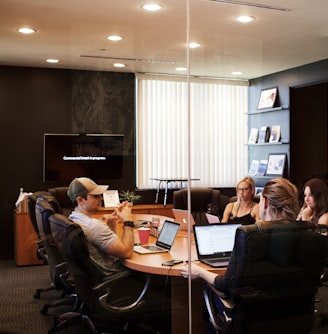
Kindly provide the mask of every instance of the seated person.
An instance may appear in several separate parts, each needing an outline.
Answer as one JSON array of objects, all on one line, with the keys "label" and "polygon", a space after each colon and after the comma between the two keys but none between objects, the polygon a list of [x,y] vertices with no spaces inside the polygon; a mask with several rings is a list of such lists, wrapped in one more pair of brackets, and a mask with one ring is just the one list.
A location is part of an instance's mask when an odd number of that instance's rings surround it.
[{"label": "seated person", "polygon": [[[259,206],[260,210],[260,218],[262,222],[277,221],[277,225],[280,221],[284,224],[296,220],[297,214],[299,210],[298,197],[298,192],[296,187],[289,181],[283,178],[276,178],[267,182],[262,192]],[[191,265],[191,279],[200,277],[220,290],[226,293],[230,281],[229,272],[234,272],[234,270],[227,271],[225,275],[221,276],[211,272],[193,263]],[[186,278],[189,276],[189,265],[185,265],[181,272],[182,276]]]},{"label": "seated person", "polygon": [[324,181],[317,178],[313,178],[306,182],[303,187],[304,195],[304,203],[298,215],[297,220],[301,220],[310,221],[316,224],[328,225],[328,189],[327,185]]},{"label": "seated person", "polygon": [[[120,263],[119,259],[126,259],[131,257],[133,253],[134,237],[134,225],[131,218],[131,209],[127,202],[120,205],[112,214],[108,216],[107,221],[92,217],[97,211],[102,201],[102,195],[107,189],[108,185],[98,185],[90,179],[85,177],[80,177],[73,180],[70,184],[67,193],[72,202],[75,210],[69,215],[69,219],[81,226],[87,241],[91,260],[95,262],[98,267],[103,271],[104,275],[108,275],[113,272],[126,269]],[[123,221],[123,234],[120,239],[116,233],[118,221]]]},{"label": "seated person", "polygon": [[254,180],[250,177],[246,177],[239,182],[236,187],[237,201],[232,203],[228,203],[224,211],[223,217],[221,222],[239,222],[245,225],[254,223],[259,220],[259,205],[254,201],[255,189],[255,185]]}]

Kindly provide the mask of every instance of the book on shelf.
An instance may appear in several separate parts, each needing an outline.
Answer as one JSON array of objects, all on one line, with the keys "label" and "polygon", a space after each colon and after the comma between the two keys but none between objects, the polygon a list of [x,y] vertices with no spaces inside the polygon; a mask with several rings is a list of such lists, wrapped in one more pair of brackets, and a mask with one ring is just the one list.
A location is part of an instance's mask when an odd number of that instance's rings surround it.
[{"label": "book on shelf", "polygon": [[260,129],[258,141],[258,143],[265,143],[269,141],[270,135],[270,128],[266,126],[262,126]]},{"label": "book on shelf", "polygon": [[249,175],[250,176],[255,176],[258,170],[259,166],[259,160],[252,160],[249,170],[248,176]]},{"label": "book on shelf", "polygon": [[268,160],[260,160],[259,162],[259,166],[257,172],[256,171],[256,176],[263,176],[265,175],[268,163]]},{"label": "book on shelf", "polygon": [[251,144],[256,144],[258,140],[258,129],[256,128],[252,128],[250,132],[248,143]]},{"label": "book on shelf", "polygon": [[271,129],[271,132],[269,140],[270,143],[277,142],[281,141],[280,140],[280,125],[273,125]]}]

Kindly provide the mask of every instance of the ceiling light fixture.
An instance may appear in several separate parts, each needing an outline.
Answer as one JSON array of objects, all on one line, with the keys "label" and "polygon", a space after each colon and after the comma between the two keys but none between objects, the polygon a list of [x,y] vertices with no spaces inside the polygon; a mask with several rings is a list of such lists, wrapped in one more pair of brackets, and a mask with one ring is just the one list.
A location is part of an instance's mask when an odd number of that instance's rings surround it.
[{"label": "ceiling light fixture", "polygon": [[242,75],[243,73],[239,71],[235,71],[230,74],[234,75]]},{"label": "ceiling light fixture", "polygon": [[18,29],[17,30],[17,31],[23,34],[31,34],[36,33],[36,30],[32,28],[26,27],[22,27]]},{"label": "ceiling light fixture", "polygon": [[119,41],[123,39],[121,36],[117,35],[111,35],[107,37],[108,40],[113,41]]},{"label": "ceiling light fixture", "polygon": [[57,59],[49,58],[51,59],[47,59],[46,62],[51,63],[59,63],[59,60]]},{"label": "ceiling light fixture", "polygon": [[276,10],[281,11],[288,12],[291,10],[287,8],[273,6],[269,5],[254,3],[247,2],[243,1],[231,0],[208,0],[211,1],[226,4],[238,5],[242,6],[255,7],[265,9]]},{"label": "ceiling light fixture", "polygon": [[158,4],[153,3],[149,3],[144,5],[141,7],[145,10],[150,11],[157,11],[163,8],[162,7],[162,6]]},{"label": "ceiling light fixture", "polygon": [[115,63],[114,62],[113,67],[119,68],[123,68],[127,66],[126,65],[122,63]]},{"label": "ceiling light fixture", "polygon": [[189,48],[193,49],[196,48],[197,48],[201,45],[198,43],[194,42],[190,42],[189,44]]},{"label": "ceiling light fixture", "polygon": [[236,21],[243,23],[247,23],[251,22],[255,20],[255,17],[246,15],[240,15],[242,16],[238,16],[236,19]]},{"label": "ceiling light fixture", "polygon": [[165,60],[147,59],[133,58],[115,57],[104,56],[92,55],[83,55],[83,54],[79,56],[82,57],[98,59],[106,59],[113,60],[130,61],[137,62],[163,64],[171,65],[175,63],[175,61],[169,60]]},{"label": "ceiling light fixture", "polygon": [[185,67],[178,67],[177,66],[176,71],[185,71],[188,69]]}]

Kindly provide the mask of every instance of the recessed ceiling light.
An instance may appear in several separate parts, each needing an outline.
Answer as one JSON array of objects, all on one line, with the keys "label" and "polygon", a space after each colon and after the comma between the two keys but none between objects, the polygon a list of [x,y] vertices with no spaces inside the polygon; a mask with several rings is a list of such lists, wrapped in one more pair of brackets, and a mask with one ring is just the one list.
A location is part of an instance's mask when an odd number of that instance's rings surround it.
[{"label": "recessed ceiling light", "polygon": [[59,63],[59,60],[58,59],[54,59],[50,58],[51,59],[47,59],[46,62],[51,63]]},{"label": "recessed ceiling light", "polygon": [[122,63],[115,63],[114,62],[113,67],[122,68],[126,67],[126,65]]},{"label": "recessed ceiling light", "polygon": [[25,34],[31,34],[36,32],[36,30],[32,28],[24,27],[22,27],[18,29],[17,28],[18,32]]},{"label": "recessed ceiling light", "polygon": [[110,35],[112,36],[108,36],[107,39],[113,41],[119,41],[123,39],[121,36],[115,35]]},{"label": "recessed ceiling light", "polygon": [[232,72],[232,75],[242,75],[243,73],[239,71],[236,71]]},{"label": "recessed ceiling light", "polygon": [[184,67],[178,67],[177,66],[176,71],[185,71],[188,69]]},{"label": "recessed ceiling light", "polygon": [[143,5],[142,8],[148,11],[158,11],[158,10],[162,9],[162,6],[158,4],[153,3],[150,3]]},{"label": "recessed ceiling light", "polygon": [[255,20],[255,17],[251,16],[244,15],[242,16],[238,16],[236,19],[236,21],[243,23],[247,23],[251,22]]},{"label": "recessed ceiling light", "polygon": [[198,43],[194,42],[190,42],[189,44],[189,48],[193,48],[191,49],[196,48],[197,48],[201,45]]}]

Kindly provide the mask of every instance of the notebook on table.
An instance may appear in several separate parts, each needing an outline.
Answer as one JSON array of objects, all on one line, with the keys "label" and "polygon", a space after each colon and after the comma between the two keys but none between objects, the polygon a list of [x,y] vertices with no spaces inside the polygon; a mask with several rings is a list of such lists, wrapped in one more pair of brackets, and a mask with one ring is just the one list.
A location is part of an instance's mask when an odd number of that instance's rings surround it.
[{"label": "notebook on table", "polygon": [[[178,209],[174,209],[173,207],[172,211],[175,218],[175,221],[179,223],[182,231],[187,231],[188,229],[188,223],[187,223],[189,218],[188,215],[188,210]],[[195,222],[193,216],[190,213],[190,219],[191,229]]]},{"label": "notebook on table", "polygon": [[159,235],[155,244],[143,245],[135,245],[133,250],[137,253],[142,254],[147,254],[167,252],[170,250],[173,244],[180,226],[180,224],[172,221],[165,220],[162,227]]},{"label": "notebook on table", "polygon": [[242,224],[234,223],[220,223],[222,224],[199,225],[193,225],[198,260],[209,265],[213,267],[225,267],[228,265],[232,252],[234,246],[234,242],[236,230]]}]

